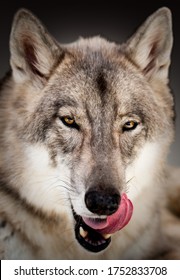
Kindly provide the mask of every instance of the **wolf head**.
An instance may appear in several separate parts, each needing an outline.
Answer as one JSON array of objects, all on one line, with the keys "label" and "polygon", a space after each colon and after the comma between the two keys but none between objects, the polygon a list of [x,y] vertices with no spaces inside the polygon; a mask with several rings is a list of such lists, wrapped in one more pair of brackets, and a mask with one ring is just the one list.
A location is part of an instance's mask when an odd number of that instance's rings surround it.
[{"label": "wolf head", "polygon": [[21,9],[15,16],[10,39],[10,46],[12,75],[4,85],[1,96],[1,154],[0,167],[11,190],[26,204],[48,216],[54,213],[58,216],[68,213],[69,217],[73,219],[76,238],[82,246],[91,251],[98,252],[107,247],[110,242],[110,236],[97,230],[106,223],[109,216],[116,214],[123,200],[123,196],[126,191],[133,202],[139,197],[142,192],[154,188],[153,192],[157,191],[155,185],[163,171],[169,145],[173,136],[173,99],[168,87],[168,72],[172,43],[171,18],[170,11],[166,8],[162,8],[149,17],[146,21],[128,41],[122,45],[115,44],[99,37],[79,40],[69,45],[59,45],[49,34],[42,24],[29,12]]}]

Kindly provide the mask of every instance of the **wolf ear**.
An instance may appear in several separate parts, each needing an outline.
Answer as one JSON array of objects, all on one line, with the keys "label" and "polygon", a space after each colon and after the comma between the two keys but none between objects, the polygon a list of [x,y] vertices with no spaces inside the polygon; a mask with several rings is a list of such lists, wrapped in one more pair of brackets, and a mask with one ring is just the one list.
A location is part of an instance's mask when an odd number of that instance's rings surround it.
[{"label": "wolf ear", "polygon": [[134,61],[141,69],[146,76],[150,79],[155,77],[163,80],[167,82],[168,80],[168,70],[170,63],[170,58],[173,40],[172,34],[172,30],[171,13],[169,9],[165,7],[158,10],[148,18],[145,22],[128,41],[126,46],[126,50],[132,61]]},{"label": "wolf ear", "polygon": [[56,42],[48,33],[36,17],[32,15],[29,11],[22,9],[17,12],[15,16],[12,28],[10,39],[10,51],[11,57],[10,61],[13,71],[13,75],[17,82],[21,82],[25,80],[31,79],[33,81],[39,81],[43,82],[47,79],[53,67],[57,64],[62,52],[59,46]]}]

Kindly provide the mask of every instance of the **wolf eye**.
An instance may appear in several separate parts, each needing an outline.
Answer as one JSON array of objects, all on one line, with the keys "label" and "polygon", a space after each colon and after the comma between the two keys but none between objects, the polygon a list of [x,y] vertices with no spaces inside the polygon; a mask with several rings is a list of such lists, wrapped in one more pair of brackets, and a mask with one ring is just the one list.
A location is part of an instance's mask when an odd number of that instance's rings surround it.
[{"label": "wolf eye", "polygon": [[75,121],[74,120],[73,118],[67,117],[63,117],[62,120],[63,120],[65,124],[69,125],[73,125]]},{"label": "wolf eye", "polygon": [[138,123],[138,122],[133,121],[129,121],[125,123],[123,127],[123,133],[125,131],[129,131],[135,129],[137,127]]},{"label": "wolf eye", "polygon": [[79,127],[77,123],[75,122],[74,118],[68,117],[70,116],[64,116],[66,117],[62,117],[60,118],[63,124],[69,127],[79,129]]}]

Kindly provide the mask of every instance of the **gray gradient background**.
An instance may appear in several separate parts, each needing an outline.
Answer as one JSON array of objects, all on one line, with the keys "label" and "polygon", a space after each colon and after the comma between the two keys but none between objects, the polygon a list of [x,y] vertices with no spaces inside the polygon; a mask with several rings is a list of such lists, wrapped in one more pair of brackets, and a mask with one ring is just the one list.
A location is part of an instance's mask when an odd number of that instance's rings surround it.
[{"label": "gray gradient background", "polygon": [[157,1],[116,1],[111,0],[99,1],[72,1],[72,3],[69,1],[55,1],[51,0],[47,1],[22,1],[1,1],[0,18],[0,79],[9,68],[9,34],[14,13],[20,8],[23,7],[31,10],[43,22],[50,32],[59,42],[66,43],[74,41],[80,36],[86,37],[89,36],[100,35],[110,40],[115,41],[120,43],[127,39],[146,18],[149,15],[162,6],[166,6],[171,9],[173,16],[174,44],[172,56],[172,62],[170,70],[170,83],[176,102],[176,136],[169,155],[169,162],[174,165],[180,165],[180,151],[179,147],[180,139],[180,96],[179,92],[180,86],[180,33],[179,22],[180,12],[178,4],[178,0],[165,1],[161,0]]}]

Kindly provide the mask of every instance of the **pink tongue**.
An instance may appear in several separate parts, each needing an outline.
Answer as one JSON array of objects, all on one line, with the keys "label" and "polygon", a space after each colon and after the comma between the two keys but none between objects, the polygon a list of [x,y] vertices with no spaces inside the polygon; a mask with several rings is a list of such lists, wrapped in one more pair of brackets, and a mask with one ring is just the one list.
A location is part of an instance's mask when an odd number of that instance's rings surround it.
[{"label": "pink tongue", "polygon": [[109,216],[105,219],[95,219],[83,217],[83,221],[90,227],[96,230],[100,233],[105,234],[110,234],[114,233],[119,230],[126,226],[129,221],[130,221],[133,211],[133,206],[132,202],[128,199],[126,194],[124,192],[121,197],[121,202],[119,207],[117,211],[113,214]]}]

